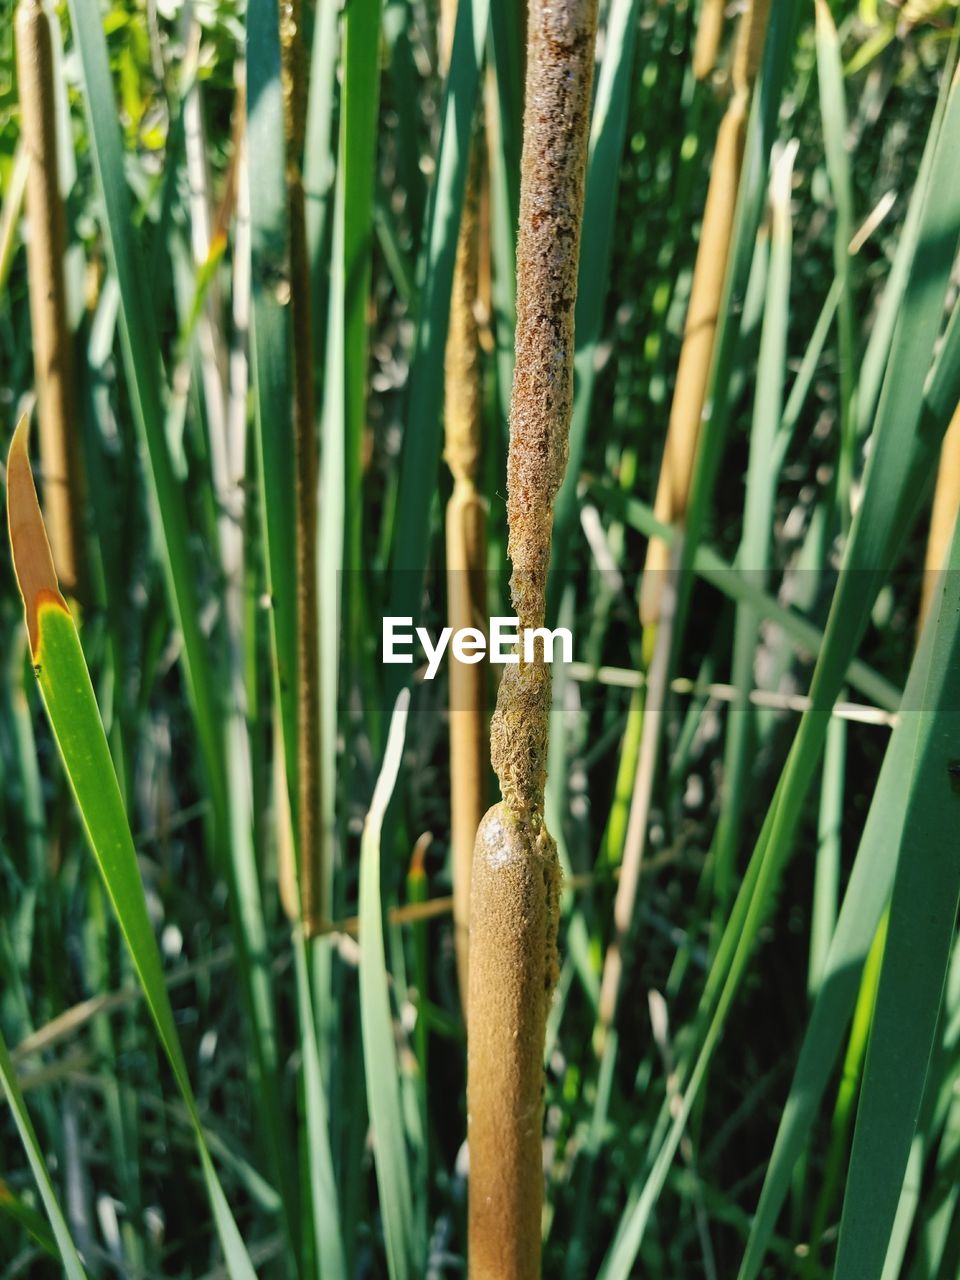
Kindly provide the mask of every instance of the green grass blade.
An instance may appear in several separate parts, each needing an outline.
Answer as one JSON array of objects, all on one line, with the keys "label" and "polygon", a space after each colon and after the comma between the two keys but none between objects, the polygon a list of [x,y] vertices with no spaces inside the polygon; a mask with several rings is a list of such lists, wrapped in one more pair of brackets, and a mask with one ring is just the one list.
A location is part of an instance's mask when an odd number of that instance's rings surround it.
[{"label": "green grass blade", "polygon": [[390,726],[381,770],[364,827],[361,848],[360,893],[360,1008],[366,1079],[382,1218],[391,1280],[406,1280],[414,1274],[413,1217],[409,1164],[399,1083],[400,1067],[396,1052],[385,955],[380,880],[380,848],[382,823],[395,784],[402,757],[410,690],[400,691]]},{"label": "green grass blade", "polygon": [[297,985],[297,997],[303,1059],[304,1106],[308,1131],[307,1155],[312,1214],[319,1273],[326,1280],[346,1280],[349,1274],[345,1260],[338,1203],[338,1192],[333,1172],[326,1087],[320,1067],[316,1023],[312,1000],[307,944],[300,933],[293,940]]},{"label": "green grass blade", "polygon": [[838,332],[840,388],[840,443],[837,481],[839,502],[845,528],[848,524],[851,488],[855,461],[856,439],[853,397],[855,375],[854,320],[850,246],[853,233],[853,202],[849,154],[847,148],[847,114],[843,71],[838,35],[827,0],[818,0],[816,7],[816,55],[826,162],[835,208],[834,241],[834,262],[835,280],[840,290],[838,309]]},{"label": "green grass blade", "polygon": [[280,709],[288,788],[296,831],[296,600],[293,503],[294,475],[289,356],[289,308],[280,290],[287,270],[288,229],[283,111],[277,5],[268,0],[249,0],[246,31],[247,137],[251,233],[251,295],[250,348],[254,416],[260,481],[260,507],[264,538],[274,663],[274,686]]},{"label": "green grass blade", "polygon": [[490,5],[488,0],[462,0],[458,6],[437,163],[437,175],[427,214],[424,276],[420,293],[420,310],[406,416],[396,520],[393,535],[390,615],[419,615],[420,583],[426,567],[440,450],[444,360],[453,272]]},{"label": "green grass blade", "polygon": [[24,602],[35,672],[45,708],[89,843],[135,967],[159,1037],[169,1061],[194,1131],[204,1176],[230,1275],[237,1280],[255,1280],[255,1274],[210,1158],[180,1043],[124,806],[77,630],[59,591],[30,468],[27,447],[27,419],[22,419],[11,444],[7,470],[8,521],[16,575]]},{"label": "green grass blade", "polygon": [[919,717],[920,723],[889,916],[889,922],[844,1199],[835,1274],[838,1280],[870,1280],[882,1270],[920,1109],[953,939],[960,891],[960,862],[956,850],[957,786],[955,779],[956,715],[960,700],[960,631],[955,624],[960,611],[960,540],[955,539],[949,567],[941,582],[939,625],[935,630],[930,671],[920,704],[902,713]]},{"label": "green grass blade", "polygon": [[[770,260],[759,353],[746,484],[744,522],[738,560],[760,587],[766,584],[771,551],[770,536],[778,476],[770,471],[769,462],[783,410],[791,272],[792,234],[789,206],[795,143],[778,159],[771,185],[771,213]],[[715,840],[715,890],[721,912],[725,914],[731,896],[749,771],[748,759],[755,716],[747,699],[753,686],[753,670],[759,618],[749,606],[737,606],[731,679],[741,701],[728,712],[723,771],[723,803]]]},{"label": "green grass blade", "polygon": [[185,673],[195,709],[198,733],[213,801],[223,831],[226,826],[225,784],[220,748],[219,722],[209,661],[200,625],[200,610],[194,582],[194,567],[188,546],[187,519],[183,491],[174,474],[165,437],[159,341],[134,234],[134,222],[125,175],[123,149],[101,15],[97,0],[70,0],[71,29],[83,70],[85,101],[93,163],[106,214],[103,228],[108,258],[119,287],[119,319],[125,370],[135,421],[149,461],[154,513],[161,536],[166,584],[174,619],[182,635]]},{"label": "green grass blade", "polygon": [[[86,1274],[48,1174],[41,1149],[31,1121],[8,1049],[4,1040],[0,1036],[0,1080],[33,1173],[53,1232],[54,1240],[68,1280],[86,1280]],[[36,1228],[30,1226],[26,1217],[13,1209],[9,1194],[4,1187],[1,1193],[5,1211],[9,1211],[35,1236]]]}]

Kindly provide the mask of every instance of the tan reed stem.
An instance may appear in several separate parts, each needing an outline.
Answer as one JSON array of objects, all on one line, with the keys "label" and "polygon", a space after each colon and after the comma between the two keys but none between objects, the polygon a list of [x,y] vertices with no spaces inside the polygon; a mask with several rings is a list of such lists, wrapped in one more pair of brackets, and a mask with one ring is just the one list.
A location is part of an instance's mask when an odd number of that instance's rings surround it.
[{"label": "tan reed stem", "polygon": [[66,245],[64,210],[59,188],[53,56],[50,22],[39,0],[19,0],[15,20],[16,55],[21,114],[21,136],[28,158],[26,205],[28,224],[27,251],[31,324],[38,411],[45,516],[59,579],[66,595],[82,599],[85,582],[83,560],[83,487],[79,444],[74,365],[63,264]]},{"label": "tan reed stem", "polygon": [[318,473],[313,365],[312,325],[303,182],[300,162],[305,130],[306,96],[301,0],[280,0],[280,33],[286,134],[291,318],[293,345],[293,419],[295,474],[295,529],[297,596],[297,784],[298,806],[297,819],[300,919],[308,936],[317,931],[324,914],[321,829],[320,732],[317,566],[317,479]]},{"label": "tan reed stem", "polygon": [[[556,943],[560,873],[555,844],[546,829],[543,810],[551,687],[549,667],[540,660],[506,667],[491,728],[491,755],[504,798],[484,816],[476,841],[471,900],[468,1026],[469,1272],[472,1280],[533,1280],[539,1276],[542,1198],[543,1048],[547,1013],[557,973]],[[573,385],[573,330],[596,23],[596,0],[532,0],[529,10],[517,291],[516,365],[512,399],[507,499],[513,607],[522,629],[543,626],[554,501],[565,471]]]},{"label": "tan reed stem", "polygon": [[[478,189],[480,150],[473,144],[456,254],[445,357],[445,458],[455,483],[446,511],[446,551],[449,625],[456,631],[471,626],[483,629],[486,624],[486,502],[476,488],[482,429],[479,332],[476,314],[479,262]],[[486,802],[488,755],[486,716],[487,663],[466,664],[453,660],[450,667],[449,710],[451,825],[455,944],[462,1009],[467,1008],[470,886],[474,844]],[[457,7],[456,0],[444,0],[441,11],[441,54],[444,73],[448,71]]]},{"label": "tan reed stem", "polygon": [[[682,523],[686,512],[726,275],[740,177],[750,96],[763,46],[769,12],[769,0],[752,0],[740,19],[733,68],[734,93],[718,132],[668,426],[655,503],[656,517],[666,523]],[[654,626],[658,619],[669,556],[666,544],[661,539],[650,539],[641,587],[640,612],[643,627]]]},{"label": "tan reed stem", "polygon": [[702,0],[699,17],[693,59],[693,69],[695,78],[701,81],[707,79],[712,73],[715,67],[723,30],[725,0]]}]

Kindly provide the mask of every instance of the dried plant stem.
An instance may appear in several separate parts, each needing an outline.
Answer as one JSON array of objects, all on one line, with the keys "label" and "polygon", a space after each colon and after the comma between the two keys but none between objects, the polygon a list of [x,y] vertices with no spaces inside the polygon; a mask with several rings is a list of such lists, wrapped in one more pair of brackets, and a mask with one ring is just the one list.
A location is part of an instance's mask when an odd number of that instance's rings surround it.
[{"label": "dried plant stem", "polygon": [[[655,503],[656,517],[665,523],[682,523],[686,513],[725,280],[739,186],[750,97],[763,47],[769,13],[769,0],[751,0],[741,18],[734,55],[733,72],[734,93],[718,132],[704,214]],[[661,539],[650,539],[641,586],[640,613],[644,628],[656,626],[669,556],[666,544]],[[645,649],[652,651],[652,639],[648,637]]]},{"label": "dried plant stem", "polygon": [[[506,667],[491,728],[491,754],[504,799],[483,818],[475,847],[470,916],[468,1095],[470,1169],[469,1264],[471,1280],[532,1280],[539,1275],[542,1196],[542,1062],[546,1016],[557,972],[556,941],[560,874],[555,845],[545,826],[543,810],[551,686],[549,667],[539,661]],[[573,382],[573,332],[596,21],[596,0],[532,0],[529,11],[517,290],[516,364],[512,398],[507,484],[512,603],[522,629],[543,626],[554,501],[565,471]]]},{"label": "dried plant stem", "polygon": [[[712,167],[664,451],[655,500],[656,518],[671,525],[685,517],[725,277],[742,161],[748,100],[739,94],[732,99],[719,129]],[[665,575],[670,557],[666,542],[653,537],[648,546],[640,597],[640,619],[644,628],[655,625],[659,617]]]},{"label": "dried plant stem", "polygon": [[[479,260],[478,188],[480,148],[473,145],[453,277],[445,363],[445,457],[455,483],[446,514],[446,549],[449,625],[456,630],[485,626],[486,500],[477,492],[476,481],[481,443],[482,417],[479,334],[476,312]],[[451,799],[451,832],[456,956],[462,1007],[466,1011],[468,989],[469,903],[474,844],[485,806],[488,757],[486,715],[487,671],[485,662],[467,665],[454,660],[450,667],[449,720]],[[444,73],[448,68],[457,8],[456,0],[444,0],[441,13],[441,54]]]},{"label": "dried plant stem", "polygon": [[702,0],[699,16],[693,59],[693,69],[695,78],[702,81],[710,76],[715,67],[723,30],[725,0]]},{"label": "dried plant stem", "polygon": [[320,733],[317,565],[317,480],[318,474],[311,306],[304,195],[300,158],[303,146],[306,98],[301,0],[280,0],[280,32],[286,131],[291,317],[293,348],[293,420],[295,472],[295,521],[297,608],[297,841],[301,923],[308,936],[316,932],[324,914],[321,856]]},{"label": "dried plant stem", "polygon": [[943,440],[931,515],[921,593],[919,624],[921,630],[929,610],[938,576],[945,565],[960,505],[960,407],[957,408]]},{"label": "dried plant stem", "polygon": [[49,20],[39,0],[20,0],[15,19],[17,73],[20,99],[22,140],[28,157],[26,200],[29,232],[27,244],[30,310],[38,410],[45,516],[59,579],[66,594],[82,598],[84,583],[82,548],[83,488],[80,461],[73,358],[63,266],[66,240],[63,204],[59,190],[52,39]]},{"label": "dried plant stem", "polygon": [[[734,93],[718,132],[666,440],[655,502],[656,515],[664,524],[684,525],[728,264],[739,187],[751,90],[762,52],[769,11],[769,0],[751,0],[740,19],[733,69]],[[631,706],[631,716],[644,716],[634,771],[629,823],[623,847],[622,874],[615,901],[615,931],[604,961],[595,1042],[597,1053],[602,1052],[605,1036],[615,1017],[623,966],[623,952],[632,924],[661,737],[659,712],[670,680],[669,657],[672,640],[670,619],[681,541],[678,537],[672,551],[662,539],[650,539],[640,588],[640,618],[644,629],[643,652],[651,677],[646,704],[655,713],[644,715],[644,702],[639,696]]]}]

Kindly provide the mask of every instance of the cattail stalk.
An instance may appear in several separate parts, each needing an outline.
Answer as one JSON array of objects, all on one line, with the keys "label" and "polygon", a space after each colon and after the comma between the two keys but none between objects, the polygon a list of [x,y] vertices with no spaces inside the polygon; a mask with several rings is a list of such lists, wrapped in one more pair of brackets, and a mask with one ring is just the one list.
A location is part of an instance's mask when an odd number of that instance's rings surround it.
[{"label": "cattail stalk", "polygon": [[702,0],[699,16],[693,59],[693,68],[695,79],[703,81],[711,75],[715,67],[723,31],[724,13],[726,0]]},{"label": "cattail stalk", "polygon": [[[446,513],[446,547],[449,625],[455,630],[485,626],[486,503],[476,486],[481,443],[482,415],[479,334],[476,312],[479,265],[478,182],[479,148],[472,146],[452,287],[449,325],[445,356],[445,459],[455,482]],[[450,667],[449,714],[452,867],[453,873],[455,946],[462,1007],[467,1008],[470,886],[475,838],[485,809],[488,754],[486,731],[487,664],[465,664],[454,660]],[[444,0],[441,13],[441,61],[445,75],[448,69],[457,7],[456,0]]]},{"label": "cattail stalk", "polygon": [[[560,873],[556,847],[543,821],[551,684],[549,666],[535,661],[506,667],[491,728],[491,755],[504,799],[485,815],[477,835],[471,897],[468,1026],[468,1115],[470,1164],[469,1269],[471,1280],[533,1280],[539,1276],[542,1199],[543,1053],[546,1017],[556,977]],[[574,319],[596,22],[596,0],[530,0],[529,13],[517,290],[516,363],[512,397],[507,499],[512,602],[521,630],[543,626],[554,503],[565,470],[573,388]]]},{"label": "cattail stalk", "polygon": [[305,133],[306,97],[301,0],[280,0],[280,33],[287,158],[286,172],[288,201],[291,326],[293,342],[293,406],[297,612],[297,841],[301,925],[309,936],[319,928],[324,912],[321,859],[320,730],[317,565],[317,486],[318,470],[313,372],[312,323],[304,193],[300,160]]},{"label": "cattail stalk", "polygon": [[15,21],[16,58],[21,112],[21,135],[28,158],[26,201],[29,231],[27,247],[31,325],[38,410],[45,516],[60,583],[67,596],[82,596],[84,583],[82,559],[83,499],[72,345],[63,265],[66,239],[64,210],[59,187],[52,37],[49,19],[39,0],[19,0]]}]

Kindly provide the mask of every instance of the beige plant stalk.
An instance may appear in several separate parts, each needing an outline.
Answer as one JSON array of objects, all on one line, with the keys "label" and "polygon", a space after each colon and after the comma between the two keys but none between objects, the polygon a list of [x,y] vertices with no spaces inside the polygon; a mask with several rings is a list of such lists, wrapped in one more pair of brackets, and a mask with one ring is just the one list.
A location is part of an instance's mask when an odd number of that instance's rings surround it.
[{"label": "beige plant stalk", "polygon": [[[468,1023],[469,1271],[472,1280],[534,1280],[539,1275],[542,1201],[543,1050],[547,1012],[557,974],[556,944],[560,874],[556,848],[543,820],[551,683],[549,667],[539,660],[506,667],[491,728],[491,755],[504,798],[483,817],[475,848],[471,901]],[[507,507],[513,608],[522,629],[543,627],[554,501],[565,471],[573,386],[574,319],[596,23],[596,0],[530,0],[529,13],[517,281],[516,363],[511,409]]]},{"label": "beige plant stalk", "polygon": [[929,610],[938,575],[945,565],[960,506],[960,406],[958,406],[943,440],[931,514],[921,592],[919,623],[921,630]]},{"label": "beige plant stalk", "polygon": [[[486,501],[477,490],[476,480],[481,444],[482,416],[479,332],[476,314],[479,262],[478,186],[479,148],[473,145],[452,285],[448,336],[445,353],[445,457],[455,484],[446,512],[446,550],[448,597],[448,622],[455,632],[466,627],[484,628],[486,620]],[[468,991],[469,905],[474,844],[486,802],[486,782],[489,760],[486,719],[487,676],[486,663],[466,664],[453,660],[450,667],[449,716],[452,857],[455,943],[462,1008],[466,1011]],[[441,55],[444,74],[448,69],[458,0],[444,0],[441,13]]]},{"label": "beige plant stalk", "polygon": [[15,20],[16,59],[21,113],[21,135],[28,161],[26,189],[28,280],[46,523],[61,586],[68,596],[82,597],[84,582],[82,547],[83,488],[80,459],[73,356],[64,273],[65,219],[59,184],[53,56],[50,22],[39,0],[19,0]]},{"label": "beige plant stalk", "polygon": [[300,158],[303,148],[306,113],[306,92],[301,0],[280,0],[280,33],[286,133],[291,321],[293,344],[293,404],[297,610],[297,845],[301,923],[308,936],[319,930],[324,913],[321,855],[320,732],[317,558],[317,479],[318,475],[312,329],[304,195]]},{"label": "beige plant stalk", "polygon": [[699,16],[693,61],[693,68],[695,79],[703,81],[711,75],[715,67],[723,32],[724,12],[726,0],[702,0]]},{"label": "beige plant stalk", "polygon": [[[740,19],[733,65],[733,94],[718,133],[704,213],[655,504],[655,515],[663,523],[681,523],[685,517],[727,268],[740,177],[750,96],[761,54],[769,12],[769,0],[752,0]],[[641,588],[640,611],[643,627],[654,627],[660,616],[665,577],[670,563],[667,543],[654,537],[648,546]]]}]

